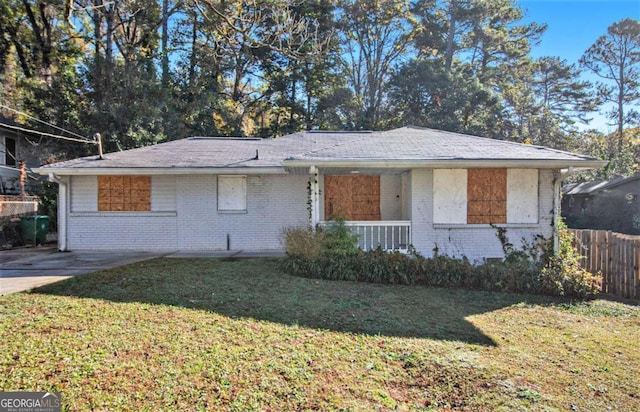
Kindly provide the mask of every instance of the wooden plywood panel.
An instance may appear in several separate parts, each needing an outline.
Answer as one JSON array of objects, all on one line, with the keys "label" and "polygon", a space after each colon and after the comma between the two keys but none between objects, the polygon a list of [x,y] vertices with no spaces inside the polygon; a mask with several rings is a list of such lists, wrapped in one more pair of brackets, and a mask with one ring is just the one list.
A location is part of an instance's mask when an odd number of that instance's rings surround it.
[{"label": "wooden plywood panel", "polygon": [[489,202],[490,206],[490,215],[502,220],[503,221],[499,223],[505,223],[506,221],[506,201],[498,200],[496,201],[491,201]]},{"label": "wooden plywood panel", "polygon": [[506,191],[507,175],[506,169],[468,169],[468,178],[467,195],[468,199],[467,208],[467,223],[474,224],[506,223],[506,201],[507,195]]},{"label": "wooden plywood panel", "polygon": [[130,186],[131,190],[149,190],[150,186],[150,182],[151,180],[149,176],[132,176],[130,177],[129,178]]},{"label": "wooden plywood panel", "polygon": [[380,176],[329,175],[324,177],[325,207],[325,220],[332,220],[339,219],[350,220],[381,220],[380,203]]},{"label": "wooden plywood panel", "polygon": [[488,177],[491,187],[491,200],[497,200],[506,201],[506,187],[507,177],[506,169],[489,169],[490,171]]},{"label": "wooden plywood panel", "polygon": [[151,179],[147,176],[98,176],[98,211],[151,211]]},{"label": "wooden plywood panel", "polygon": [[109,191],[110,187],[110,183],[111,179],[110,176],[98,176],[98,186],[99,192]]},{"label": "wooden plywood panel", "polygon": [[479,216],[485,214],[485,210],[486,206],[484,201],[471,200],[469,201],[468,202],[468,215],[471,216]]},{"label": "wooden plywood panel", "polygon": [[470,200],[484,200],[484,193],[487,189],[485,184],[486,180],[483,169],[471,169],[468,171],[467,190],[467,198]]}]

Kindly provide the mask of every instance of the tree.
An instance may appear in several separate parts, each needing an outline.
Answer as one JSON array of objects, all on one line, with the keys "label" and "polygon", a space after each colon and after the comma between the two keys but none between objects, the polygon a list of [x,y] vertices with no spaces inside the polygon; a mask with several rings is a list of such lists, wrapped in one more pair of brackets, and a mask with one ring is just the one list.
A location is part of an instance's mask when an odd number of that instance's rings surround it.
[{"label": "tree", "polygon": [[609,113],[610,118],[616,122],[617,128],[617,146],[611,145],[609,155],[613,156],[616,150],[620,154],[624,145],[624,137],[623,130],[625,126],[637,123],[639,116],[638,111],[630,107],[640,99],[640,23],[636,20],[628,18],[612,24],[607,30],[607,34],[600,36],[593,45],[589,47],[580,60],[581,64],[590,70],[603,80],[596,84],[600,104],[613,103],[614,106]]},{"label": "tree", "polygon": [[427,60],[414,60],[403,66],[395,73],[391,82],[389,97],[391,109],[398,117],[398,125],[410,124],[464,133],[479,134],[497,138],[495,123],[501,112],[498,96],[479,82],[478,78],[473,76],[472,67],[467,63],[457,63],[449,71],[444,63],[436,58]]},{"label": "tree", "polygon": [[381,125],[381,114],[388,81],[394,66],[400,62],[411,46],[416,27],[410,24],[412,19],[408,1],[402,0],[380,0],[372,1],[342,0],[339,4],[342,15],[338,22],[343,50],[342,62],[349,85],[352,89],[357,103],[362,108],[356,128],[369,129],[378,129]]},{"label": "tree", "polygon": [[580,72],[576,67],[557,57],[544,57],[533,61],[527,60],[510,72],[502,89],[507,108],[507,117],[512,126],[507,134],[511,140],[521,141],[528,139],[533,143],[561,149],[572,149],[572,138],[576,136],[576,123],[587,123],[586,115],[594,109],[593,99],[589,82],[579,80]]},{"label": "tree", "polygon": [[526,57],[530,51],[531,43],[537,42],[546,29],[546,25],[541,25],[536,23],[522,24],[515,24],[523,18],[522,10],[510,0],[489,0],[480,2],[472,2],[474,8],[469,14],[471,20],[470,29],[462,45],[463,50],[470,52],[470,62],[474,68],[476,74],[484,84],[500,83],[499,78],[506,70]]},{"label": "tree", "polygon": [[630,176],[640,172],[640,167],[637,160],[640,159],[640,128],[624,129],[624,143],[621,151],[617,152],[614,156],[610,156],[611,141],[615,141],[617,136],[617,132],[610,135],[606,135],[596,130],[591,130],[584,132],[580,135],[578,151],[599,158],[605,158],[610,161],[604,168],[582,172],[580,178],[586,180],[592,180],[598,178],[607,180],[616,176]]}]

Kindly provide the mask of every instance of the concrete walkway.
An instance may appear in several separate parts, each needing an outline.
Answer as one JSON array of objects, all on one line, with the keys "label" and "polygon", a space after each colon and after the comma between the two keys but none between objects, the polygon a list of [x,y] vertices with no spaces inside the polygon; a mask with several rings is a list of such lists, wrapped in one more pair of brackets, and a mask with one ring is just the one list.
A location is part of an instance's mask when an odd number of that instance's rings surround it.
[{"label": "concrete walkway", "polygon": [[31,289],[47,284],[52,283],[76,276],[159,257],[180,258],[236,258],[279,257],[284,256],[283,251],[273,250],[267,250],[258,252],[230,251],[175,251],[163,253],[120,251],[96,251],[58,252],[55,246],[24,247],[0,251],[0,295],[8,294]]},{"label": "concrete walkway", "polygon": [[0,251],[0,295],[22,291],[66,279],[70,277],[137,262],[161,256],[161,254],[157,254],[145,252],[58,252],[55,247],[37,247],[33,248],[19,248]]}]

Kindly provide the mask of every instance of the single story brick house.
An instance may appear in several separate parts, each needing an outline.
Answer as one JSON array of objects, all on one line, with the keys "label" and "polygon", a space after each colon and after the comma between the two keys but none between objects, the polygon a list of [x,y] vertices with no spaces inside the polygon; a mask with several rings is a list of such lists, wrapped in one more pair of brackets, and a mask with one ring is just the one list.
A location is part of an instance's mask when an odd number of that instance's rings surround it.
[{"label": "single story brick house", "polygon": [[219,250],[270,251],[283,249],[282,233],[285,228],[310,224],[314,226],[338,218],[344,219],[360,237],[360,246],[365,249],[380,247],[389,250],[405,250],[410,246],[429,257],[437,246],[440,254],[477,259],[503,257],[503,252],[494,225],[506,228],[509,239],[516,245],[540,235],[549,238],[553,235],[553,220],[560,212],[560,184],[564,173],[573,170],[603,167],[606,162],[585,156],[541,147],[416,127],[405,127],[384,132],[334,132],[308,131],[273,139],[192,137],[142,148],[107,154],[103,158],[87,157],[41,167],[36,171],[59,183],[59,250],[98,249],[119,250]]}]

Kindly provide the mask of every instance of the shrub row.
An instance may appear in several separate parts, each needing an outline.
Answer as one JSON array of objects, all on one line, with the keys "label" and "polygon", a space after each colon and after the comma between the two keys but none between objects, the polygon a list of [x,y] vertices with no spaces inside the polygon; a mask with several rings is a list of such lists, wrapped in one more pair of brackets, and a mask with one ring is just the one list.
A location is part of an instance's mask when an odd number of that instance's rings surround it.
[{"label": "shrub row", "polygon": [[[358,250],[350,232],[340,222],[327,230],[313,231],[307,228],[288,229],[285,234],[287,257],[284,261],[284,268],[287,273],[297,276],[333,280],[343,280],[395,284],[416,285],[544,294],[584,298],[599,291],[599,278],[581,269],[578,265],[577,254],[570,246],[570,239],[567,233],[563,231],[560,254],[554,256],[535,258],[521,251],[507,250],[507,257],[501,262],[487,262],[477,265],[472,264],[465,258],[460,259],[439,255],[436,249],[434,257],[428,258],[414,252],[407,254],[377,250],[365,252]],[[337,244],[337,248],[329,248]]]}]

